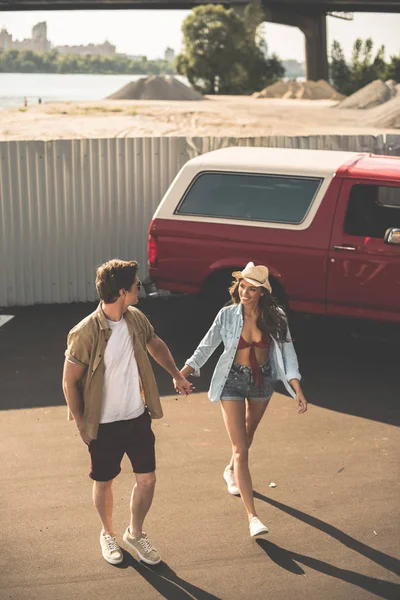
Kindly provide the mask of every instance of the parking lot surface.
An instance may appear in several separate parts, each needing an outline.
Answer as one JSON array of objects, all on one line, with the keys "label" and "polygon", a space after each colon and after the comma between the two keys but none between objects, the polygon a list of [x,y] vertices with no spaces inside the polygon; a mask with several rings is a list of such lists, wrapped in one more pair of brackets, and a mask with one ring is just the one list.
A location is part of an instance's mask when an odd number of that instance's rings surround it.
[{"label": "parking lot surface", "polygon": [[[40,306],[1,311],[14,317],[0,328],[0,452],[2,463],[0,510],[3,545],[0,554],[0,600],[65,600],[76,597],[99,600],[111,598],[187,600],[310,599],[338,600],[400,597],[398,427],[400,418],[398,374],[399,356],[398,333],[394,327],[326,320],[294,320],[293,327],[309,412],[298,416],[292,399],[277,391],[257,432],[250,456],[257,510],[270,529],[269,535],[257,541],[250,539],[241,500],[228,495],[221,475],[229,457],[229,445],[218,406],[208,402],[206,391],[216,356],[203,370],[201,378],[195,381],[196,393],[186,399],[175,396],[169,375],[154,366],[166,416],[152,423],[157,439],[157,489],[145,528],[164,560],[154,569],[141,564],[127,550],[121,567],[113,567],[102,559],[98,540],[100,525],[91,501],[88,454],[72,423],[66,421],[66,409],[61,388],[61,375],[67,330],[96,307],[87,305]],[[183,299],[174,301],[142,301],[139,307],[149,316],[158,334],[168,343],[179,367],[191,353],[209,324],[191,314],[191,304]],[[133,478],[128,461],[124,459],[122,472],[114,484],[115,525],[120,542],[127,523]]]}]

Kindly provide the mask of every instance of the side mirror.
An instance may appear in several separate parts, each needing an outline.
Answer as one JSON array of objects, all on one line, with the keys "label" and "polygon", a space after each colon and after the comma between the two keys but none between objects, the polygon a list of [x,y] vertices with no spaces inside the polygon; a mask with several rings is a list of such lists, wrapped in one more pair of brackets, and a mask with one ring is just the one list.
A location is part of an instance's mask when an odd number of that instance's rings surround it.
[{"label": "side mirror", "polygon": [[400,245],[400,228],[390,228],[386,230],[384,238],[384,242],[387,244],[398,245]]}]

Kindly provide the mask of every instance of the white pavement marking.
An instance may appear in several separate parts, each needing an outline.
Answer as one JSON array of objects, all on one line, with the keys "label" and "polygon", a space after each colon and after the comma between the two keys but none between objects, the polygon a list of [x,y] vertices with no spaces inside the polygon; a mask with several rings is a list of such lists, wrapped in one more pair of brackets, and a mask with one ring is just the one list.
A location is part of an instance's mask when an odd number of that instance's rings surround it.
[{"label": "white pavement marking", "polygon": [[14,315],[0,315],[0,327],[7,323],[9,321],[13,318],[14,318]]}]

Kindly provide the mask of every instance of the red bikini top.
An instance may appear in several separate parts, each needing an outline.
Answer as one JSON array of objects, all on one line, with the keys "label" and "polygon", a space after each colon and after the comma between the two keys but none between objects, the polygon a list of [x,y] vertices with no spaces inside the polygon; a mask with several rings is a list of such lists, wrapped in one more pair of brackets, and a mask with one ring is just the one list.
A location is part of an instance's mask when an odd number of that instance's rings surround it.
[{"label": "red bikini top", "polygon": [[241,336],[238,344],[237,349],[253,348],[254,349],[255,347],[260,348],[268,348],[269,346],[270,340],[268,334],[264,333],[263,332],[262,339],[258,342],[251,342],[253,343],[248,342]]},{"label": "red bikini top", "polygon": [[253,380],[257,382],[258,385],[261,389],[262,385],[262,375],[260,369],[260,365],[258,365],[255,354],[255,348],[263,348],[261,349],[269,348],[270,342],[269,334],[263,333],[262,338],[259,342],[247,342],[241,335],[237,348],[238,350],[250,348],[250,363],[252,372]]}]

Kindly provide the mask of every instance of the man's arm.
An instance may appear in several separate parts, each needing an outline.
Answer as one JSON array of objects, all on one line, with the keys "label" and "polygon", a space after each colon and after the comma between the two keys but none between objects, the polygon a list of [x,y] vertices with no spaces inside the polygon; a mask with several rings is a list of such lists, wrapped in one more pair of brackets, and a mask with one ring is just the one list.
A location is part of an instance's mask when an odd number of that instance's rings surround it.
[{"label": "man's arm", "polygon": [[85,366],[76,364],[66,359],[64,363],[63,380],[63,389],[65,398],[68,406],[73,416],[81,436],[85,443],[89,444],[91,440],[82,430],[83,404],[80,390],[78,385],[86,370]]},{"label": "man's arm", "polygon": [[151,339],[147,344],[147,350],[156,362],[159,364],[172,376],[175,390],[183,394],[190,394],[193,390],[193,385],[189,382],[186,379],[180,372],[177,367],[170,351],[168,347],[162,339],[155,335]]}]

